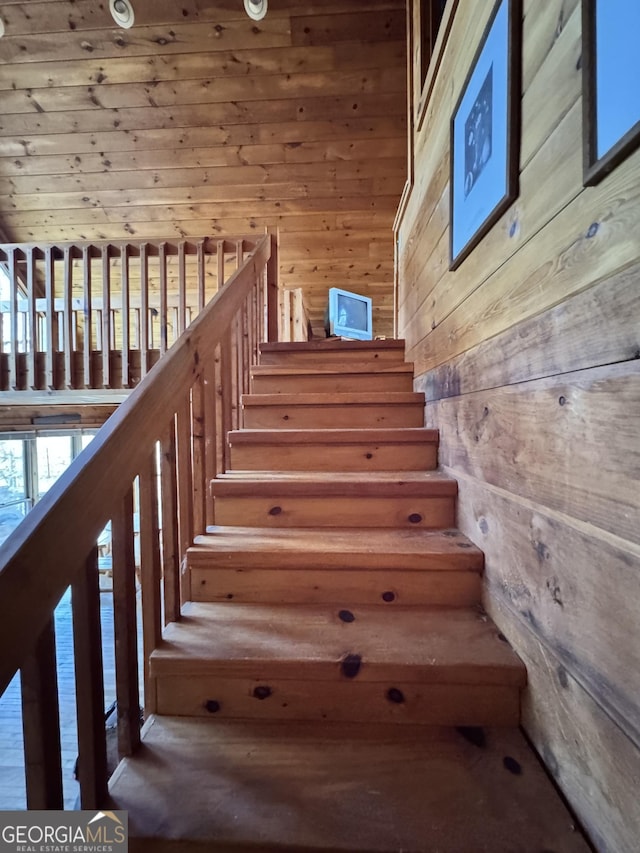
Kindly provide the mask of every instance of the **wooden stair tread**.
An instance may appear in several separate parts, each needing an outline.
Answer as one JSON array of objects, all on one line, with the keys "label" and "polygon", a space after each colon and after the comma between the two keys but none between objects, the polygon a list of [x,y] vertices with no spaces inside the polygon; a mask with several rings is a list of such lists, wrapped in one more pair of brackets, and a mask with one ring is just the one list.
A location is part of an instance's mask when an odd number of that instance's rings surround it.
[{"label": "wooden stair tread", "polygon": [[396,428],[348,429],[293,429],[284,431],[277,429],[250,429],[232,430],[227,434],[230,445],[267,443],[270,444],[358,444],[362,443],[389,444],[401,444],[424,443],[433,444],[438,442],[438,430],[418,427],[412,428]]},{"label": "wooden stair tread", "polygon": [[303,376],[326,375],[337,375],[342,376],[350,374],[413,374],[413,364],[405,362],[355,362],[344,364],[304,365],[254,365],[251,369],[251,376]]},{"label": "wooden stair tread", "polygon": [[301,406],[356,405],[368,405],[376,407],[382,405],[404,405],[411,404],[424,405],[424,394],[420,392],[410,392],[352,392],[341,393],[249,394],[242,395],[242,405],[246,407],[259,406],[279,406],[296,405]]},{"label": "wooden stair tread", "polygon": [[244,568],[251,559],[251,567],[322,569],[336,567],[345,567],[369,570],[374,568],[448,571],[465,570],[481,572],[483,563],[483,553],[457,530],[395,529],[336,529],[328,536],[326,529],[219,527],[208,527],[208,533],[197,537],[187,556],[190,566],[209,565],[213,559],[222,566]]},{"label": "wooden stair tread", "polygon": [[150,656],[150,671],[153,676],[202,674],[213,671],[239,677],[264,673],[264,677],[333,680],[341,677],[341,663],[348,654],[359,655],[362,662],[356,681],[385,681],[463,684],[504,684],[522,686],[527,681],[523,665],[486,616],[473,609],[412,607],[388,609],[375,606],[357,606],[352,609],[315,605],[227,604],[189,602],[185,607],[183,620],[166,626],[163,643]]},{"label": "wooden stair tread", "polygon": [[143,727],[143,749],[121,763],[110,783],[112,807],[129,811],[129,830],[139,853],[186,853],[192,849],[244,853],[257,850],[292,851],[414,851],[494,853],[552,850],[556,853],[588,853],[589,847],[573,826],[573,820],[518,729],[490,728],[468,732],[484,745],[478,747],[453,728],[396,727],[354,724],[222,721],[152,716]]},{"label": "wooden stair tread", "polygon": [[370,496],[374,497],[453,496],[457,495],[457,480],[437,471],[377,472],[311,472],[231,471],[220,475],[211,481],[211,491],[214,496],[237,496],[266,497],[287,495],[305,497],[327,497]]}]

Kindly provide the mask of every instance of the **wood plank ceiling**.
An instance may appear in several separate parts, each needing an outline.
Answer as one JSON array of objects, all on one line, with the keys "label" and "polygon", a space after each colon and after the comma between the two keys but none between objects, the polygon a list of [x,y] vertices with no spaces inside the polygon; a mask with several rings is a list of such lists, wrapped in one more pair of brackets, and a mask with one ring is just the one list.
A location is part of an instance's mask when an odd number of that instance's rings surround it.
[{"label": "wood plank ceiling", "polygon": [[241,0],[133,0],[136,19],[132,30],[118,29],[110,17],[107,0],[9,0],[0,6],[6,34],[0,41],[0,219],[9,240],[28,241],[157,239],[247,233],[278,228],[281,248],[281,282],[288,287],[303,287],[318,332],[329,285],[343,286],[374,297],[375,332],[392,333],[393,219],[406,176],[405,0],[270,0],[267,18],[257,23],[246,17]]}]

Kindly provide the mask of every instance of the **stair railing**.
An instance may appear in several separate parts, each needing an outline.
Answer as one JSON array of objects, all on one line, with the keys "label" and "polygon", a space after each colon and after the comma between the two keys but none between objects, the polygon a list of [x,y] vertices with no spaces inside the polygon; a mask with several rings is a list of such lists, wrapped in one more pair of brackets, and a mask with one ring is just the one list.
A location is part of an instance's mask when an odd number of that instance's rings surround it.
[{"label": "stair railing", "polygon": [[20,243],[0,245],[0,391],[130,388],[135,386],[181,334],[238,266],[255,240],[206,238],[197,240],[162,241],[90,242],[47,244]]},{"label": "stair railing", "polygon": [[[18,669],[21,676],[28,809],[62,808],[61,756],[53,612],[66,590],[71,585],[79,755],[78,768],[82,808],[97,808],[107,800],[107,783],[97,541],[100,532],[111,521],[112,545],[116,688],[119,756],[133,754],[140,742],[139,688],[136,619],[136,584],[140,584],[144,663],[161,639],[162,625],[180,618],[181,602],[189,598],[188,575],[181,571],[183,555],[195,536],[214,520],[208,482],[226,466],[225,431],[241,424],[240,395],[247,389],[250,365],[256,361],[260,341],[277,339],[277,285],[274,279],[275,243],[267,235],[258,242],[248,256],[151,373],[147,375],[0,549],[0,696]],[[134,536],[134,500],[138,508],[140,573],[137,579]],[[148,714],[156,708],[152,682],[145,677],[145,709]]]}]

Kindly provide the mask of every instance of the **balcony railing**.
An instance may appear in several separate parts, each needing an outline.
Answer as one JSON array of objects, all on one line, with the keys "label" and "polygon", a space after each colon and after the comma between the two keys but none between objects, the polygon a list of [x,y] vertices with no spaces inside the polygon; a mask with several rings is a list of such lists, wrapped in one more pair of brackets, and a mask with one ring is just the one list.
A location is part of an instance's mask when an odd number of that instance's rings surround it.
[{"label": "balcony railing", "polygon": [[113,243],[15,244],[0,245],[0,329],[0,391],[133,388],[184,331],[255,246],[255,238]]}]

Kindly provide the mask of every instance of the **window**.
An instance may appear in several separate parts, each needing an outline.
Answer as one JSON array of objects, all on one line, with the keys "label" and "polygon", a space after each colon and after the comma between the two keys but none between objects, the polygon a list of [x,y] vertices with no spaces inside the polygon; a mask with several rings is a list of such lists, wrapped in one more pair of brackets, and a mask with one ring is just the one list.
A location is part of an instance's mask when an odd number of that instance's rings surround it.
[{"label": "window", "polygon": [[421,91],[424,87],[431,58],[433,54],[437,36],[443,16],[447,0],[420,0],[420,77]]},{"label": "window", "polygon": [[39,437],[36,439],[37,457],[37,499],[41,498],[69,466],[73,457],[72,440],[69,435]]},{"label": "window", "polygon": [[413,99],[413,118],[415,131],[420,131],[427,106],[441,62],[457,6],[459,0],[413,0],[412,14],[411,18],[413,70],[411,88]]},{"label": "window", "polygon": [[33,503],[29,495],[26,456],[25,442],[19,439],[0,439],[0,545],[26,515]]},{"label": "window", "polygon": [[36,503],[48,490],[81,451],[93,439],[93,434],[76,431],[72,433],[24,437],[0,437],[0,546]]}]

